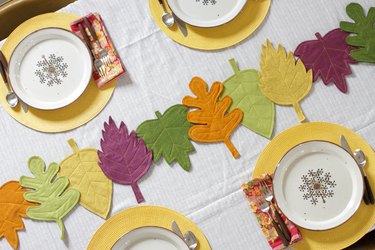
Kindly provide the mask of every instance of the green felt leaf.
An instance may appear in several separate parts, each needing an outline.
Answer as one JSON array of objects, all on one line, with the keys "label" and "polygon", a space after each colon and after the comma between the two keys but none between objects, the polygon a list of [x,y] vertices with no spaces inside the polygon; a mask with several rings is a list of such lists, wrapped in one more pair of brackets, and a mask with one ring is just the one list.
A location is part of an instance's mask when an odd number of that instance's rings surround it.
[{"label": "green felt leaf", "polygon": [[275,116],[275,110],[274,103],[264,96],[259,87],[260,82],[259,79],[259,72],[253,69],[244,70],[240,71],[238,68],[234,59],[230,59],[229,61],[233,69],[235,74],[223,82],[225,88],[221,96],[230,96],[233,101],[230,110],[237,108],[241,109],[244,114],[242,124],[251,130],[265,137],[270,138],[273,132]]},{"label": "green felt leaf", "polygon": [[27,215],[31,218],[36,220],[51,221],[56,221],[62,232],[61,239],[64,239],[65,231],[62,219],[78,202],[81,194],[75,189],[67,188],[69,184],[69,179],[64,176],[55,178],[57,173],[59,170],[59,165],[56,163],[51,163],[46,171],[45,167],[46,167],[45,163],[39,156],[34,156],[29,159],[28,164],[29,169],[35,178],[24,176],[20,177],[20,185],[33,190],[24,193],[24,198],[28,201],[41,204],[38,206],[27,208]]},{"label": "green felt leaf", "polygon": [[188,109],[183,105],[174,105],[166,110],[162,116],[158,110],[156,113],[157,119],[153,120],[148,120],[139,125],[136,131],[137,135],[143,139],[146,144],[147,148],[153,150],[153,161],[156,162],[162,156],[165,158],[168,164],[172,164],[173,161],[177,161],[184,170],[189,171],[190,169],[190,165],[189,152],[195,151],[194,147],[190,141],[188,134],[189,129],[192,125],[187,121],[187,113]]},{"label": "green felt leaf", "polygon": [[348,16],[354,20],[354,23],[344,21],[340,22],[340,27],[342,30],[356,34],[357,35],[348,36],[346,40],[348,44],[353,46],[360,47],[358,50],[352,50],[350,54],[353,59],[357,61],[364,62],[370,62],[375,63],[375,7],[371,7],[368,12],[367,17],[363,8],[360,4],[356,3],[350,3],[346,8]]}]

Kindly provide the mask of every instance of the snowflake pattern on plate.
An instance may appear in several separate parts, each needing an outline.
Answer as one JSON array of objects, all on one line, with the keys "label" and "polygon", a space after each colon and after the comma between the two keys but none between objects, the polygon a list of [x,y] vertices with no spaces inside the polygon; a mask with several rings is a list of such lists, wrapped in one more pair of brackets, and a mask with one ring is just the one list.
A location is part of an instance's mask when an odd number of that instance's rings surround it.
[{"label": "snowflake pattern on plate", "polygon": [[68,69],[68,64],[64,62],[64,58],[62,56],[58,56],[58,57],[54,54],[50,54],[48,58],[48,60],[43,54],[42,56],[42,60],[38,61],[36,65],[37,68],[34,75],[38,76],[41,84],[48,84],[46,85],[50,87],[55,85],[54,84],[60,85],[62,82],[62,78],[66,78],[68,76],[67,67]]},{"label": "snowflake pattern on plate", "polygon": [[335,181],[331,180],[331,176],[330,172],[324,173],[323,169],[317,169],[316,171],[312,170],[308,170],[308,174],[301,176],[302,184],[299,186],[299,190],[303,193],[303,200],[309,200],[314,207],[318,203],[318,199],[321,198],[323,203],[326,203],[326,199],[334,196],[334,190],[333,190],[336,185]]},{"label": "snowflake pattern on plate", "polygon": [[208,5],[208,3],[211,3],[211,5],[214,5],[218,2],[215,0],[202,0],[202,3],[200,0],[196,0],[196,2],[200,2],[204,5]]}]

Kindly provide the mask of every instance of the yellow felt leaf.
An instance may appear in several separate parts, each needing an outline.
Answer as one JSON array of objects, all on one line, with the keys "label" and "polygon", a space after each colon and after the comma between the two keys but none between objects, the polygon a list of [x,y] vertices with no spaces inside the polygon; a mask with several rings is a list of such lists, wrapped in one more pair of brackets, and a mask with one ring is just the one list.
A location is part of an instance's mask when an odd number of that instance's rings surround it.
[{"label": "yellow felt leaf", "polygon": [[272,101],[280,105],[293,105],[298,116],[300,122],[304,121],[305,117],[298,103],[309,93],[312,85],[312,70],[307,71],[303,63],[299,60],[295,61],[294,57],[292,52],[286,53],[282,45],[279,44],[277,51],[273,46],[268,39],[266,45],[267,46],[262,45],[262,50],[260,66],[261,70],[260,75],[260,88],[263,94],[268,97]]},{"label": "yellow felt leaf", "polygon": [[60,163],[60,171],[57,175],[69,177],[70,183],[70,187],[74,188],[80,191],[81,194],[80,199],[80,204],[90,211],[104,218],[107,217],[111,204],[112,194],[112,181],[105,176],[98,164],[99,160],[97,150],[93,148],[79,149],[73,139],[67,140],[74,152]]}]

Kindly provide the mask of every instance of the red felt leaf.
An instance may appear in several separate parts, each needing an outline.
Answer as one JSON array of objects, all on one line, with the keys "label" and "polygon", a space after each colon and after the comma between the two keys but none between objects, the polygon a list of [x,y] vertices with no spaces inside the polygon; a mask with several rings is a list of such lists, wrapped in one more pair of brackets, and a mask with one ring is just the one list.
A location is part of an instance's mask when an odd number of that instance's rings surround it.
[{"label": "red felt leaf", "polygon": [[121,122],[119,129],[111,117],[110,116],[109,123],[104,123],[104,129],[102,132],[103,137],[101,140],[101,147],[102,151],[98,151],[98,155],[100,160],[99,165],[106,176],[116,183],[127,185],[131,185],[132,188],[138,203],[145,201],[139,188],[137,182],[149,171],[152,161],[152,151],[148,151],[143,140],[137,138],[135,131],[131,131],[130,135],[128,134],[128,130],[124,122]]},{"label": "red felt leaf", "polygon": [[349,34],[339,29],[335,29],[327,33],[323,38],[320,33],[316,33],[317,40],[306,41],[299,44],[294,53],[295,56],[298,56],[305,65],[307,69],[313,69],[314,79],[315,82],[320,75],[325,85],[333,82],[341,92],[346,93],[347,91],[347,85],[345,76],[351,74],[350,64],[355,64],[356,62],[352,60],[349,54],[354,48],[346,43],[345,39]]}]

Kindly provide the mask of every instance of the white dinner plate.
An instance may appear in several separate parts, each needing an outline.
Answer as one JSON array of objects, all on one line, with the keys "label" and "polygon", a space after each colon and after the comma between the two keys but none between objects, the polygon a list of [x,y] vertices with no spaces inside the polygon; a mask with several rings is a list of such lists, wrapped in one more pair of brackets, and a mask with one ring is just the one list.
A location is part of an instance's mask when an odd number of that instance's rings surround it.
[{"label": "white dinner plate", "polygon": [[248,0],[167,0],[168,4],[175,15],[185,22],[194,26],[203,27],[213,27],[221,25],[226,23],[230,21],[236,17],[240,12]]},{"label": "white dinner plate", "polygon": [[46,28],[35,31],[24,38],[17,46],[12,53],[9,64],[9,76],[12,87],[17,96],[26,103],[31,106],[40,109],[49,110],[63,107],[73,102],[83,93],[91,79],[92,71],[92,62],[89,50],[80,38],[71,32],[60,28]]},{"label": "white dinner plate", "polygon": [[133,230],[127,233],[120,238],[115,244],[112,248],[112,250],[189,250],[189,249],[185,242],[177,235],[171,231],[164,228],[158,227],[141,227]]},{"label": "white dinner plate", "polygon": [[361,202],[363,194],[363,179],[359,168],[354,159],[347,151],[335,144],[323,141],[309,141],[296,146],[286,153],[279,162],[275,171],[273,180],[274,196],[279,207],[288,219],[300,226],[307,229],[316,230],[326,230],[339,226],[350,218],[357,210]]}]

